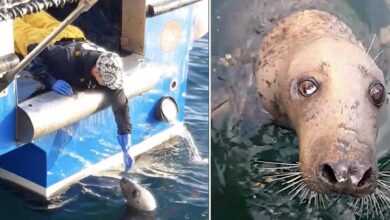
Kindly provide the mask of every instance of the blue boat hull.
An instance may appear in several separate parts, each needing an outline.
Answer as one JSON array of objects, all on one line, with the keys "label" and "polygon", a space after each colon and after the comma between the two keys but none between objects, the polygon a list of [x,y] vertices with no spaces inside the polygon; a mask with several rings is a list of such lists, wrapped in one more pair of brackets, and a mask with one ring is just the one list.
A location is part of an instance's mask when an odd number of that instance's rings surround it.
[{"label": "blue boat hull", "polygon": [[[48,198],[60,192],[76,181],[91,174],[120,165],[123,161],[120,147],[117,143],[116,134],[116,126],[112,112],[110,108],[106,108],[73,123],[35,139],[28,143],[19,143],[14,139],[17,135],[17,95],[16,82],[12,82],[7,89],[7,95],[0,98],[0,133],[0,178],[5,179]],[[159,74],[159,80],[153,89],[130,98],[129,103],[132,128],[130,155],[137,156],[180,134],[183,129],[183,116],[187,83],[188,55],[192,45],[193,38],[194,14],[193,5],[189,5],[154,17],[147,18],[145,22],[143,57],[139,65],[146,61],[152,67],[141,74]],[[159,100],[166,96],[173,97],[178,106],[178,114],[175,123],[167,123],[161,120],[156,116]],[[179,34],[179,40],[164,40],[169,32],[173,23],[175,28],[174,32]],[[164,45],[163,41],[168,41],[168,46]],[[131,76],[133,72],[124,73]],[[135,83],[143,84],[143,80]]]}]

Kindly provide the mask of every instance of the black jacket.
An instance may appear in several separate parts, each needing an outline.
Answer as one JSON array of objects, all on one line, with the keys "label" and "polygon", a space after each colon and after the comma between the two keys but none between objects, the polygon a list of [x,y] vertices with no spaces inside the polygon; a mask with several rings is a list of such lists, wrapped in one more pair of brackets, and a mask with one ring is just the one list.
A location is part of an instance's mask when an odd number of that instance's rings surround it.
[{"label": "black jacket", "polygon": [[[101,52],[96,49],[85,49],[81,46],[82,42],[74,41],[60,41],[54,45],[50,45],[39,54],[31,63],[30,68],[30,72],[41,80],[45,84],[47,88],[51,88],[55,82],[59,79],[66,81],[73,86],[84,89],[90,89],[95,88],[104,90],[107,95],[113,111],[118,130],[118,134],[126,134],[131,133],[131,128],[129,112],[128,101],[124,93],[123,89],[117,90],[112,90],[107,87],[101,86],[97,83],[95,79],[91,74],[91,69],[95,64]],[[30,45],[28,49],[29,53],[36,45]]]}]

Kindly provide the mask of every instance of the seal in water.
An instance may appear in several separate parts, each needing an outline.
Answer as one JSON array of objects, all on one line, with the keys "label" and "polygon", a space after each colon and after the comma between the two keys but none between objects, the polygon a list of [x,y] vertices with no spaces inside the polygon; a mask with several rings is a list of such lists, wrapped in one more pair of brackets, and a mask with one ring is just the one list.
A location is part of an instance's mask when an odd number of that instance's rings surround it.
[{"label": "seal in water", "polygon": [[153,196],[149,191],[137,184],[133,182],[126,178],[122,178],[120,181],[120,185],[122,192],[125,197],[127,201],[127,205],[136,209],[143,211],[151,211],[155,210],[157,206],[155,200]]},{"label": "seal in water", "polygon": [[383,74],[354,35],[349,27],[332,15],[328,13],[316,10],[305,10],[291,15],[278,23],[264,39],[261,45],[260,58],[257,66],[256,77],[258,93],[264,106],[280,124],[294,129],[297,133],[299,141],[299,166],[304,180],[308,187],[315,191],[322,193],[336,192],[358,197],[362,197],[373,193],[377,187],[378,171],[374,147],[378,130],[378,119],[386,97]]}]

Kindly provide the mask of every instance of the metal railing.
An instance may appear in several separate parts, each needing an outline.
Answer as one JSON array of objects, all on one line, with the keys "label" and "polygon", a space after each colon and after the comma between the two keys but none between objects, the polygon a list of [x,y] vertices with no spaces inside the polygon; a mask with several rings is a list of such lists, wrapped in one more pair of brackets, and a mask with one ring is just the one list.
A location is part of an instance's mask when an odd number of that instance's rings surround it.
[{"label": "metal railing", "polygon": [[200,1],[202,0],[166,0],[157,3],[151,4],[148,5],[146,11],[146,16],[148,17],[152,17],[160,15],[186,6]]},{"label": "metal railing", "polygon": [[64,5],[70,3],[78,2],[78,0],[12,0],[0,0],[0,22],[5,20],[14,19],[18,17],[22,17],[24,15],[38,12],[44,10],[46,10],[52,7],[56,7]]}]

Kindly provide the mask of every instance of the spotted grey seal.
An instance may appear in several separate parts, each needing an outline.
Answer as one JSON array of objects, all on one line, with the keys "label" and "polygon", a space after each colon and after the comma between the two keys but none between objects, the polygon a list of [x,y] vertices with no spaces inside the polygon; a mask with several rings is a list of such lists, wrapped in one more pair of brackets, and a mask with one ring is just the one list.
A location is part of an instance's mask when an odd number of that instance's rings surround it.
[{"label": "spotted grey seal", "polygon": [[348,26],[334,16],[326,12],[315,10],[307,10],[295,13],[280,21],[262,41],[256,75],[258,94],[266,110],[271,113],[279,124],[292,128],[297,132],[299,143],[299,164],[303,179],[308,187],[315,191],[322,193],[335,192],[359,197],[372,194],[377,187],[378,171],[374,147],[378,130],[378,124],[379,116],[386,98],[383,73],[378,67]]},{"label": "spotted grey seal", "polygon": [[154,198],[152,194],[147,190],[141,186],[134,182],[126,178],[122,178],[120,181],[120,187],[124,196],[125,197],[127,201],[127,205],[138,210],[145,211],[151,211],[155,210],[157,206]]}]

